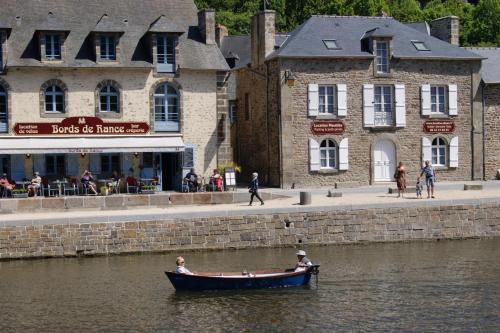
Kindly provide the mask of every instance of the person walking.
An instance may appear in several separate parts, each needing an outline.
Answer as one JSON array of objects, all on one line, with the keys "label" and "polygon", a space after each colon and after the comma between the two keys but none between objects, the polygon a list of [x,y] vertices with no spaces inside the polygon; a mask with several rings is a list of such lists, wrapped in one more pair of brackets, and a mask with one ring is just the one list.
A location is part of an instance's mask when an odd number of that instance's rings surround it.
[{"label": "person walking", "polygon": [[260,196],[258,192],[258,186],[259,188],[258,179],[258,174],[259,173],[256,172],[252,173],[252,179],[249,185],[248,184],[249,193],[251,193],[250,201],[249,206],[252,206],[253,201],[254,197],[258,197],[256,198],[259,199],[261,203],[261,205],[264,205],[264,202]]},{"label": "person walking", "polygon": [[399,162],[399,164],[395,172],[394,177],[396,181],[398,190],[398,198],[400,197],[404,197],[406,186],[406,178],[405,180],[406,173],[405,168],[403,162]]},{"label": "person walking", "polygon": [[434,168],[433,168],[428,160],[425,160],[425,165],[421,170],[420,176],[418,178],[418,182],[424,174],[426,179],[427,193],[428,194],[427,198],[435,198],[434,193],[434,187],[435,179],[436,177]]}]

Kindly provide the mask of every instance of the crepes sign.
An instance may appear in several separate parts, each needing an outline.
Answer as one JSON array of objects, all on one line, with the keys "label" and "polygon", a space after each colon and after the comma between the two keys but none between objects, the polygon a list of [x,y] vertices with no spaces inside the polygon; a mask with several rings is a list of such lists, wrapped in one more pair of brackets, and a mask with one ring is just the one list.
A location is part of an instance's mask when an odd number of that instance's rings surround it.
[{"label": "crepes sign", "polygon": [[142,122],[105,122],[101,119],[96,117],[69,117],[58,123],[16,123],[13,129],[16,135],[24,136],[25,135],[29,136],[36,135],[94,135],[134,135],[147,134],[149,131],[149,124]]}]

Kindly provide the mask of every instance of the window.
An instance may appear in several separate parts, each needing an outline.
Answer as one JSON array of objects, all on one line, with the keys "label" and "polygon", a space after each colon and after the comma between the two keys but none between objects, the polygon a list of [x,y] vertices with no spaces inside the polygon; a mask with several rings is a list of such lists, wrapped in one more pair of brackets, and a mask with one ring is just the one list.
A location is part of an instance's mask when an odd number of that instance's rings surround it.
[{"label": "window", "polygon": [[447,109],[446,104],[446,90],[444,86],[431,86],[431,114],[445,114]]},{"label": "window", "polygon": [[100,108],[99,112],[114,112],[118,113],[119,111],[119,94],[117,90],[113,87],[109,85],[108,85],[101,88],[100,93],[100,104],[99,102]]},{"label": "window", "polygon": [[157,56],[157,72],[175,72],[175,39],[172,37],[163,35],[156,38]]},{"label": "window", "polygon": [[443,138],[437,137],[439,138],[435,138],[432,142],[431,150],[432,160],[432,165],[437,166],[445,166],[446,164],[446,156],[447,146],[445,141]]},{"label": "window", "polygon": [[50,34],[45,36],[45,55],[47,60],[60,60],[61,58],[61,50],[60,39],[60,35]]},{"label": "window", "polygon": [[183,168],[185,169],[194,168],[194,147],[187,147],[186,145],[183,155]]},{"label": "window", "polygon": [[0,87],[0,133],[4,133],[8,132],[8,120],[7,101],[7,93],[5,89],[1,86]]},{"label": "window", "polygon": [[63,177],[66,174],[65,169],[65,160],[64,155],[46,155],[45,158],[45,171],[46,175],[51,176]]},{"label": "window", "polygon": [[[10,156],[8,155],[0,155],[0,171],[2,174],[4,173],[8,175],[10,175],[10,164],[11,166]],[[24,173],[24,170],[23,171]]]},{"label": "window", "polygon": [[393,126],[393,101],[392,86],[375,86],[374,91],[375,89],[374,98],[375,96],[374,105],[374,114],[375,126]]},{"label": "window", "polygon": [[162,84],[155,90],[154,97],[154,109],[155,131],[179,131],[179,97],[177,92],[170,84]]},{"label": "window", "polygon": [[110,176],[111,175],[113,171],[117,171],[119,175],[121,173],[120,162],[120,155],[118,154],[102,154],[101,157],[101,173],[106,176]]},{"label": "window", "polygon": [[425,43],[421,41],[412,41],[412,43],[417,50],[420,51],[430,51],[430,49],[428,49]]},{"label": "window", "polygon": [[236,101],[230,101],[229,104],[229,115],[231,124],[236,122],[237,118],[237,108]]},{"label": "window", "polygon": [[332,169],[336,167],[336,148],[335,143],[331,140],[323,140],[320,145],[320,162],[321,168],[325,168]]},{"label": "window", "polygon": [[335,86],[319,86],[319,114],[334,114],[335,108]]},{"label": "window", "polygon": [[153,168],[153,153],[147,152],[149,153],[143,153],[142,156],[142,164],[143,168]]},{"label": "window", "polygon": [[244,103],[245,113],[245,119],[246,121],[250,120],[250,105],[249,94],[247,93],[245,93],[245,99]]},{"label": "window", "polygon": [[389,42],[385,41],[376,41],[376,67],[377,73],[389,73]]},{"label": "window", "polygon": [[325,45],[327,49],[333,50],[337,49],[341,49],[338,45],[337,40],[331,39],[333,40],[323,40],[323,42]]},{"label": "window", "polygon": [[116,60],[116,48],[115,37],[113,36],[101,36],[100,39],[100,59],[103,60]]},{"label": "window", "polygon": [[48,87],[45,91],[45,112],[50,113],[64,113],[64,92],[58,85],[53,85]]}]

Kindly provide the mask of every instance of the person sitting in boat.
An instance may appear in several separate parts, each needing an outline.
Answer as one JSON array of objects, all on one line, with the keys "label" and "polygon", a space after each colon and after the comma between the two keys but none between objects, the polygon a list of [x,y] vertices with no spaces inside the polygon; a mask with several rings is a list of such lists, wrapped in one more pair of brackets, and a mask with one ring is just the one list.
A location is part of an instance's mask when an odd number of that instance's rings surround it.
[{"label": "person sitting in boat", "polygon": [[313,265],[311,261],[306,257],[306,252],[302,250],[299,250],[296,254],[298,259],[298,263],[297,261],[295,268],[295,271],[301,271],[305,270],[309,267]]},{"label": "person sitting in boat", "polygon": [[180,257],[177,257],[176,262],[177,267],[176,269],[176,273],[192,275],[193,273],[188,270],[185,266],[185,261],[183,257],[182,256],[178,256]]}]

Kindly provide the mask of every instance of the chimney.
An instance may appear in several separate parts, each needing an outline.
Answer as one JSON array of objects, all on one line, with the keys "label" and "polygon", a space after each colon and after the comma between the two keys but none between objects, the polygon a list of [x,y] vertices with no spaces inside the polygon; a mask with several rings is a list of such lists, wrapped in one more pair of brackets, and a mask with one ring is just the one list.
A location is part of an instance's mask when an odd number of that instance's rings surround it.
[{"label": "chimney", "polygon": [[212,45],[216,44],[215,31],[215,10],[211,9],[205,9],[198,12],[198,24],[200,32],[202,36],[202,40],[208,45]]},{"label": "chimney", "polygon": [[253,67],[257,67],[265,62],[265,58],[274,51],[275,41],[275,11],[271,10],[265,10],[253,16],[251,22],[251,62]]},{"label": "chimney", "polygon": [[224,26],[219,24],[216,29],[216,41],[218,46],[221,47],[221,46],[223,42],[224,38],[228,36],[228,31],[227,27]]},{"label": "chimney", "polygon": [[459,17],[453,16],[449,16],[445,17],[439,18],[429,22],[431,36],[435,37],[449,43],[453,45],[459,46]]}]

